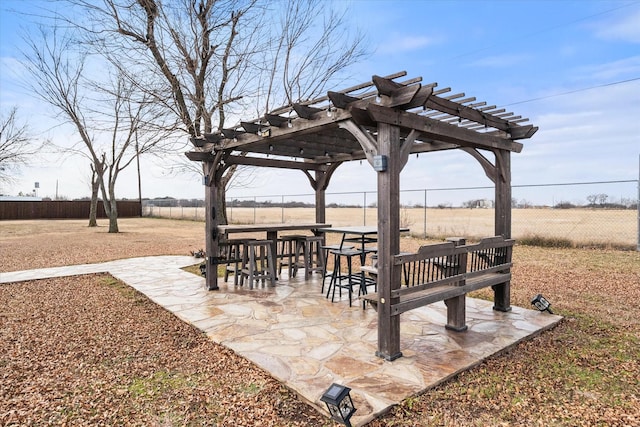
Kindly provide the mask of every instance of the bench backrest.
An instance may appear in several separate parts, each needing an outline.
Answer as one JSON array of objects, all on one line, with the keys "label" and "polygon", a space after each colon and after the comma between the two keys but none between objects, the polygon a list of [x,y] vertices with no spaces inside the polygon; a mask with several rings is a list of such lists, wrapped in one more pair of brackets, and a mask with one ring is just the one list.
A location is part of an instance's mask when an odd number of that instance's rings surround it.
[{"label": "bench backrest", "polygon": [[394,265],[402,270],[402,287],[392,291],[392,297],[444,285],[463,285],[465,280],[482,275],[495,272],[508,272],[511,266],[512,258],[512,249],[515,241],[511,239],[504,239],[501,235],[482,239],[479,243],[457,246],[452,242],[421,246],[416,253],[395,255],[394,260]]}]

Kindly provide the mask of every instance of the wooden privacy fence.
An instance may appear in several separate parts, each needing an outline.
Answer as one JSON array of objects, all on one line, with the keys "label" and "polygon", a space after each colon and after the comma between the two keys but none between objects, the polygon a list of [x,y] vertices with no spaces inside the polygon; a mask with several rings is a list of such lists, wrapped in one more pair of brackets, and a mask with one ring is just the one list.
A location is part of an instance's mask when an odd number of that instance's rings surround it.
[{"label": "wooden privacy fence", "polygon": [[[19,219],[80,219],[89,218],[90,206],[90,201],[0,201],[0,220]],[[142,212],[140,201],[117,201],[118,217],[140,217]],[[98,202],[97,218],[106,218],[102,203]]]}]

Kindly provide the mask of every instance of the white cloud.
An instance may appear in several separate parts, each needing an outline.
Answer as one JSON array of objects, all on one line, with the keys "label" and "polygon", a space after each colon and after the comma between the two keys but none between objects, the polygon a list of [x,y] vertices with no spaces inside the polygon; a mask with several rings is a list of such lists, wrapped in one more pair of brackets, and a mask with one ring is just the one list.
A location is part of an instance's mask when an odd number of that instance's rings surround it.
[{"label": "white cloud", "polygon": [[610,20],[602,22],[596,29],[596,36],[606,40],[626,41],[632,43],[640,43],[640,10],[636,10],[630,13],[622,15],[620,19],[616,21]]},{"label": "white cloud", "polygon": [[404,36],[395,36],[390,38],[390,40],[380,45],[377,50],[380,54],[399,53],[413,51],[438,43],[437,39],[432,37],[403,35]]},{"label": "white cloud", "polygon": [[496,68],[505,67],[510,67],[522,64],[530,60],[530,55],[520,54],[516,54],[512,55],[504,55],[490,56],[479,59],[470,63],[469,66],[484,67]]},{"label": "white cloud", "polygon": [[597,80],[609,82],[626,77],[637,78],[640,74],[640,56],[633,56],[630,57],[611,62],[600,64],[592,64],[585,66],[579,67],[575,69],[574,77],[578,79]]}]

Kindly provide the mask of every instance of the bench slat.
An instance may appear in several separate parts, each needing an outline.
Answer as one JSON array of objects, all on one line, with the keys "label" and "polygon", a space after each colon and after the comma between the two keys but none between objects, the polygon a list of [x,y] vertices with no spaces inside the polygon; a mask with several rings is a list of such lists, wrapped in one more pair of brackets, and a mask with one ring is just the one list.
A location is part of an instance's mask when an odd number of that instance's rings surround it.
[{"label": "bench slat", "polygon": [[[445,285],[441,285],[423,289],[418,292],[400,295],[400,302],[391,306],[391,315],[397,315],[416,308],[433,303],[469,293],[476,290],[506,282],[511,280],[511,273],[490,273],[474,277],[466,281],[465,286]],[[379,297],[378,292],[361,296],[362,299],[368,302],[377,309],[377,305]]]},{"label": "bench slat", "polygon": [[410,299],[403,301],[402,296],[400,303],[391,306],[391,315],[398,315],[409,310],[440,301],[466,294],[472,291],[506,282],[511,279],[511,273],[492,273],[487,275],[474,278],[471,282],[461,286],[446,286],[439,288],[429,289],[423,292],[416,294]]}]

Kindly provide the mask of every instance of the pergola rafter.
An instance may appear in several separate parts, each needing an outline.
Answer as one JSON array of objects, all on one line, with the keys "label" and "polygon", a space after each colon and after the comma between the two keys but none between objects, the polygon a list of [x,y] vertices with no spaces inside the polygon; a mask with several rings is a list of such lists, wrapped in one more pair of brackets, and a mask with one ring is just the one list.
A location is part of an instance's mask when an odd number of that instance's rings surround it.
[{"label": "pergola rafter", "polygon": [[[229,165],[243,165],[300,170],[306,175],[316,194],[316,219],[319,224],[325,222],[325,191],[336,168],[344,162],[365,159],[374,166],[378,177],[379,256],[378,261],[379,295],[391,301],[391,290],[400,287],[400,272],[392,265],[391,258],[399,252],[399,176],[412,153],[459,149],[468,153],[478,161],[488,177],[495,183],[495,233],[509,239],[511,232],[511,152],[520,152],[524,146],[519,140],[530,138],[537,130],[527,119],[462,93],[450,94],[451,88],[438,88],[437,83],[423,84],[420,77],[397,81],[407,75],[405,71],[384,77],[373,76],[372,80],[340,91],[329,91],[326,96],[278,108],[259,118],[243,121],[236,126],[192,139],[194,150],[186,154],[189,159],[203,163],[205,174],[207,214],[206,219],[207,285],[209,289],[217,289],[218,239],[218,216],[215,211],[216,188],[220,186],[222,174]],[[386,311],[383,303],[379,310],[379,356],[391,360],[399,355],[399,319]],[[494,287],[496,310],[510,309],[509,282]],[[493,152],[494,161],[485,155]]]}]

